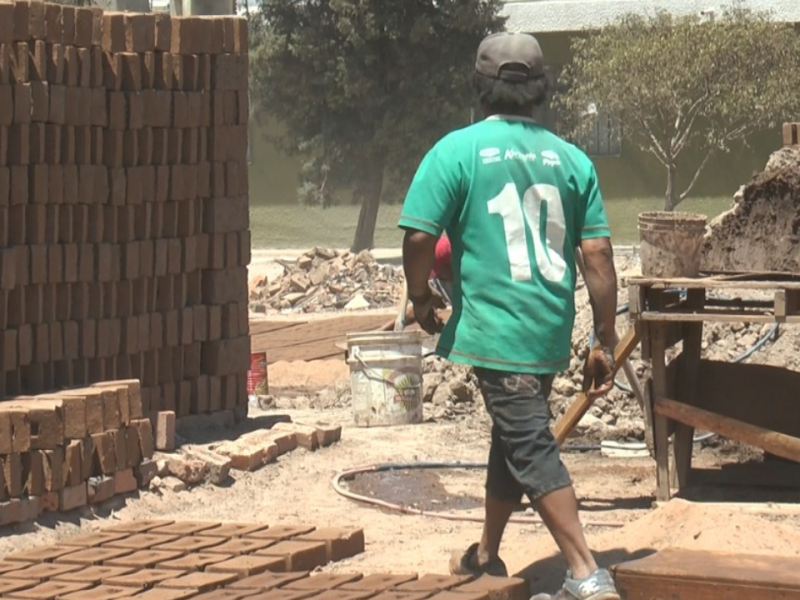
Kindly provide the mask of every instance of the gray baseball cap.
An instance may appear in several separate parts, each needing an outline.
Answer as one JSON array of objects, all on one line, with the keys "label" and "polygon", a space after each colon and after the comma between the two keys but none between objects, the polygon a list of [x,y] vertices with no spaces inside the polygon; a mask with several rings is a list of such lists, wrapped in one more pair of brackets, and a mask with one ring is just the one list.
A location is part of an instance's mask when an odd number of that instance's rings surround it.
[{"label": "gray baseball cap", "polygon": [[483,39],[478,48],[475,69],[477,73],[489,77],[506,81],[520,83],[542,75],[544,71],[544,62],[541,47],[534,36],[524,33],[501,32],[490,35]]}]

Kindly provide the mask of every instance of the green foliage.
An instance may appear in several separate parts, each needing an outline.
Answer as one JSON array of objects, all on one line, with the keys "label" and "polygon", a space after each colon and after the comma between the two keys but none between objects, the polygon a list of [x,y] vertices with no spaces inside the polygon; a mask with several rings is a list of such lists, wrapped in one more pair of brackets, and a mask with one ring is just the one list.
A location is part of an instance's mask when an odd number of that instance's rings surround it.
[{"label": "green foliage", "polygon": [[251,95],[256,121],[285,125],[285,133],[277,139],[282,150],[305,158],[300,193],[301,202],[331,206],[345,190],[368,210],[354,246],[370,247],[378,203],[389,189],[403,191],[425,151],[446,132],[469,122],[472,99],[468,81],[478,43],[486,34],[503,29],[503,20],[498,15],[502,0],[261,0],[264,36],[251,55]]},{"label": "green foliage", "polygon": [[[710,157],[716,152],[728,152],[734,143],[757,131],[771,128],[800,112],[800,36],[791,26],[772,21],[769,13],[758,13],[734,5],[712,19],[697,16],[675,17],[662,11],[648,18],[631,14],[598,32],[578,38],[573,43],[574,62],[566,71],[567,93],[557,98],[563,113],[573,116],[566,126],[576,138],[591,120],[576,117],[593,102],[602,113],[619,115],[624,138],[657,158],[667,171],[666,210],[674,209],[690,192]],[[682,192],[676,188],[677,158],[690,148],[700,151],[702,158]]]}]

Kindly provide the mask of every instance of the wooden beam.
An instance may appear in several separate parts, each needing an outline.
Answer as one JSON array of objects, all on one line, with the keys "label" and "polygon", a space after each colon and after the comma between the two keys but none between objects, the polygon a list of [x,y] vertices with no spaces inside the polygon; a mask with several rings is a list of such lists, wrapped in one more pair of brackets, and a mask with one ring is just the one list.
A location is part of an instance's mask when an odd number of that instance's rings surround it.
[{"label": "wooden beam", "polygon": [[[593,400],[585,393],[581,391],[575,401],[571,404],[562,418],[555,424],[554,431],[554,435],[559,445],[563,443],[571,432],[586,413],[593,403]],[[614,352],[617,369],[614,371],[616,372],[636,347],[640,340],[637,327],[631,326],[617,345]]]},{"label": "wooden beam", "polygon": [[696,429],[711,431],[728,438],[761,448],[775,455],[793,461],[800,462],[800,438],[795,437],[766,429],[684,404],[664,397],[657,397],[655,403],[655,412],[660,415],[694,427]]}]

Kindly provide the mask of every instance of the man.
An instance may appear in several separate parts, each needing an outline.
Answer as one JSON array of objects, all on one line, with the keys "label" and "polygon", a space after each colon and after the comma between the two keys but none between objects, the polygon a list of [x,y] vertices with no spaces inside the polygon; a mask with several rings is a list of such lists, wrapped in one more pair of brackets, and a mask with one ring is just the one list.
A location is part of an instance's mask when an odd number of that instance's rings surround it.
[{"label": "man", "polygon": [[[427,332],[442,331],[436,354],[474,367],[493,426],[486,485],[485,520],[481,540],[451,560],[452,573],[507,575],[498,551],[507,521],[524,494],[532,500],[569,566],[563,586],[553,598],[568,600],[620,600],[608,570],[598,568],[583,535],[575,493],[551,431],[548,399],[554,374],[569,367],[574,312],[577,247],[583,256],[598,342],[590,351],[584,366],[584,386],[593,397],[607,393],[613,385],[613,345],[617,289],[609,229],[593,164],[584,153],[536,123],[530,116],[546,99],[547,91],[541,48],[533,35],[502,33],[484,38],[478,50],[472,83],[487,119],[444,136],[424,157],[409,189],[398,226],[404,229],[403,266],[416,319]],[[427,285],[437,239],[445,228],[451,243],[454,278],[452,314],[445,327],[437,311],[443,304],[441,297]]]},{"label": "man", "polygon": [[[452,294],[452,285],[453,281],[451,248],[449,240],[446,234],[443,234],[436,243],[434,263],[429,277],[430,283],[443,298],[449,304]],[[415,324],[415,319],[413,306],[407,306],[405,316],[405,326]],[[396,319],[391,319],[382,326],[378,331],[393,331],[395,328],[395,323]]]}]

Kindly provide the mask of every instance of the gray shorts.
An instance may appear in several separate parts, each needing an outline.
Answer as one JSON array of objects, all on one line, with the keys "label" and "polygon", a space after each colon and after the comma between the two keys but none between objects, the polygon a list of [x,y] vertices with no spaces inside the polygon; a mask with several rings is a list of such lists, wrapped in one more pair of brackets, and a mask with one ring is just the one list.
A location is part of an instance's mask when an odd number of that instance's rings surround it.
[{"label": "gray shorts", "polygon": [[474,372],[478,379],[486,408],[493,422],[486,486],[487,494],[494,499],[520,502],[524,494],[532,502],[551,492],[570,486],[572,481],[561,459],[559,448],[550,428],[551,411],[548,402],[554,375],[544,375],[518,374],[475,367]]}]

